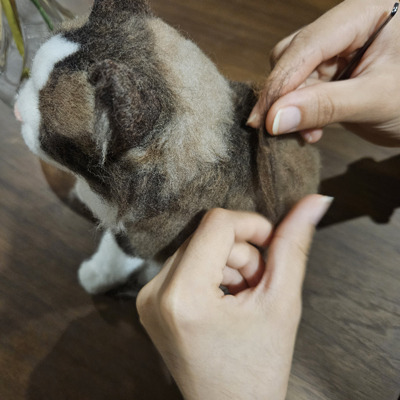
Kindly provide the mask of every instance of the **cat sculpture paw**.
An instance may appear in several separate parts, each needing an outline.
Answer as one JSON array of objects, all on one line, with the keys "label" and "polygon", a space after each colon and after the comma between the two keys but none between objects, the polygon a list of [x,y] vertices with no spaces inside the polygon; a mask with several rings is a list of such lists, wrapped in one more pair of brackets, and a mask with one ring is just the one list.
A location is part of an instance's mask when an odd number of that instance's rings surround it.
[{"label": "cat sculpture paw", "polygon": [[143,265],[143,260],[139,258],[128,257],[119,247],[116,242],[114,237],[110,231],[106,231],[102,239],[98,249],[91,259],[83,262],[80,267],[78,273],[79,282],[86,291],[91,294],[97,294],[104,293],[124,283],[133,272],[140,269]]}]

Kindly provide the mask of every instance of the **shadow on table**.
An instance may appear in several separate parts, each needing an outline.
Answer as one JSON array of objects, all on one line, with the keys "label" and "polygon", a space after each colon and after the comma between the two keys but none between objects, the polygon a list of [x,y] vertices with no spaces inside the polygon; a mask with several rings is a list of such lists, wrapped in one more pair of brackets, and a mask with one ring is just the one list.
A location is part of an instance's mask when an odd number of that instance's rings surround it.
[{"label": "shadow on table", "polygon": [[93,299],[97,310],[83,318],[79,318],[71,323],[48,355],[35,369],[31,375],[26,398],[30,400],[44,400],[49,399],[70,400],[181,400],[182,398],[163,362],[139,322],[134,299],[124,299],[107,296],[98,296]]},{"label": "shadow on table", "polygon": [[319,228],[322,228],[342,222],[364,216],[368,216],[377,223],[381,224],[388,223],[392,215],[400,205],[400,155],[378,162],[370,158],[364,158],[348,166],[348,170],[345,174],[322,181],[320,189],[320,193],[325,195],[334,197],[335,200],[327,214],[320,224]]}]

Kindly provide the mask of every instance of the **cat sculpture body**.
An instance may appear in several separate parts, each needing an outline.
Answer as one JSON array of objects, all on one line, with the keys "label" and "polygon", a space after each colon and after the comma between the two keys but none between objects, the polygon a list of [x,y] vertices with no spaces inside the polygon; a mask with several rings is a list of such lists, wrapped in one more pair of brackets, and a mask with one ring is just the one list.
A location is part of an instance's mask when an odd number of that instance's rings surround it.
[{"label": "cat sculpture body", "polygon": [[260,212],[276,224],[296,201],[307,194],[316,192],[319,180],[319,158],[315,149],[301,141],[297,135],[280,138],[272,138],[264,131],[257,132],[244,124],[256,100],[252,87],[227,80],[197,46],[154,15],[145,0],[96,0],[90,15],[65,23],[44,43],[35,56],[31,76],[21,91],[16,105],[22,120],[22,134],[29,148],[45,161],[74,174],[77,178],[76,193],[98,219],[105,232],[96,255],[81,265],[78,276],[82,285],[90,293],[104,292],[126,281],[128,276],[143,265],[144,260],[160,264],[177,249],[195,229],[206,211],[215,207]]}]

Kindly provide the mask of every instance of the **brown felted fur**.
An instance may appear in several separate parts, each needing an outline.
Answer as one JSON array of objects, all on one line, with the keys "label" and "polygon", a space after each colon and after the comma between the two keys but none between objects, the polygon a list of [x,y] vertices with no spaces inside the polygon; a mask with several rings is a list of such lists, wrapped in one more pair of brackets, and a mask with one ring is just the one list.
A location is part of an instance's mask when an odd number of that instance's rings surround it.
[{"label": "brown felted fur", "polygon": [[319,180],[319,158],[316,150],[295,135],[273,138],[263,128],[258,133],[244,124],[256,100],[253,89],[246,84],[230,82],[221,76],[211,61],[192,43],[152,14],[146,1],[97,0],[90,16],[57,28],[56,34],[79,45],[79,49],[55,65],[39,95],[40,127],[38,135],[41,150],[53,161],[74,173],[94,201],[87,201],[104,226],[114,232],[118,243],[128,255],[161,261],[173,253],[194,230],[207,210],[217,207],[259,212],[277,224],[300,197],[316,192]]}]

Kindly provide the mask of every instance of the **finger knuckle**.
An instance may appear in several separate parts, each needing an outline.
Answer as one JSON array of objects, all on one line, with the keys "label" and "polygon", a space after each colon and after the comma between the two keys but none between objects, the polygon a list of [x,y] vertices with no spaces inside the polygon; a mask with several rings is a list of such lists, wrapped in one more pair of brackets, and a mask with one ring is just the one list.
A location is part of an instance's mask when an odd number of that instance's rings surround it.
[{"label": "finger knuckle", "polygon": [[160,302],[159,306],[161,314],[165,317],[169,317],[170,318],[175,319],[183,315],[184,309],[186,308],[182,306],[186,303],[185,300],[181,294],[179,288],[168,287],[165,291],[160,297]]},{"label": "finger knuckle", "polygon": [[181,328],[190,326],[195,325],[198,321],[198,312],[194,310],[191,305],[190,301],[185,301],[176,291],[172,292],[167,291],[161,298],[159,308],[164,320],[171,326],[182,329]]},{"label": "finger knuckle", "polygon": [[161,297],[160,302],[160,311],[163,316],[169,318],[175,318],[176,315],[179,315],[179,311],[178,302],[176,298],[176,296],[169,294],[165,294]]},{"label": "finger knuckle", "polygon": [[281,44],[279,43],[278,45],[274,47],[270,53],[269,58],[270,65],[273,67],[275,66],[279,58],[282,51],[281,50]]},{"label": "finger knuckle", "polygon": [[290,44],[291,47],[303,47],[307,46],[309,42],[312,35],[310,32],[308,27],[305,27],[305,28],[298,32],[293,38]]},{"label": "finger knuckle", "polygon": [[229,211],[222,208],[215,208],[208,211],[207,212],[203,218],[201,225],[207,225],[214,224],[218,223],[218,224],[227,219],[230,213]]},{"label": "finger knuckle", "polygon": [[317,97],[317,105],[316,110],[317,114],[316,119],[316,123],[317,127],[321,128],[330,123],[335,121],[335,117],[337,114],[338,105],[334,102],[328,94],[324,93],[319,93]]},{"label": "finger knuckle", "polygon": [[136,300],[136,306],[140,320],[143,325],[145,325],[146,318],[145,318],[151,311],[153,307],[152,297],[151,297],[147,287],[145,286],[139,293]]}]

